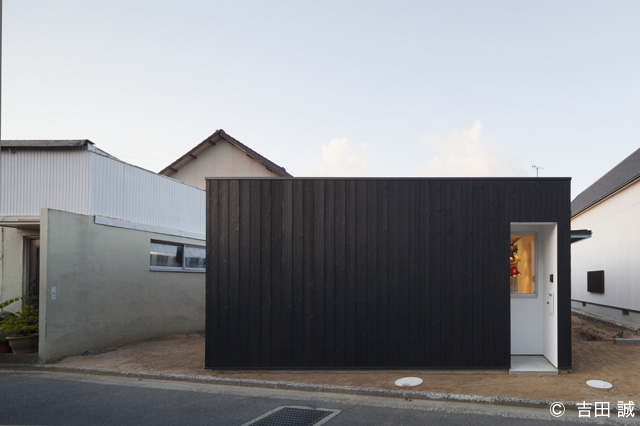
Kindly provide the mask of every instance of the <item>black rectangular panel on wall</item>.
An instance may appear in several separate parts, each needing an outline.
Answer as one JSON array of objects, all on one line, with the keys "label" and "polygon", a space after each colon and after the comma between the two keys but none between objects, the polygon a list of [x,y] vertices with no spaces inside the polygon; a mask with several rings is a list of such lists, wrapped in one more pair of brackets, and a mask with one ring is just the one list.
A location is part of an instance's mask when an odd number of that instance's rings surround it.
[{"label": "black rectangular panel on wall", "polygon": [[605,278],[604,270],[597,271],[587,271],[587,291],[593,293],[599,293],[604,294],[604,276]]},{"label": "black rectangular panel on wall", "polygon": [[570,346],[569,179],[472,179],[247,179],[208,179],[207,184],[206,368],[502,368],[510,366],[509,234],[511,222],[554,222],[558,224],[558,334],[560,368],[571,366]]}]

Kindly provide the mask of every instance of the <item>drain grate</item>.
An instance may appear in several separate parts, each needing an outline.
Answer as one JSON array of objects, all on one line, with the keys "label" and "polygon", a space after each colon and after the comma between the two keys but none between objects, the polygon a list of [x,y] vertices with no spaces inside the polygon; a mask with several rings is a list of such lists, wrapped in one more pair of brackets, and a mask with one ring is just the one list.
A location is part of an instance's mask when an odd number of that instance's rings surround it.
[{"label": "drain grate", "polygon": [[341,410],[306,407],[287,406],[289,407],[279,407],[259,417],[240,426],[315,426],[323,424],[341,412]]}]

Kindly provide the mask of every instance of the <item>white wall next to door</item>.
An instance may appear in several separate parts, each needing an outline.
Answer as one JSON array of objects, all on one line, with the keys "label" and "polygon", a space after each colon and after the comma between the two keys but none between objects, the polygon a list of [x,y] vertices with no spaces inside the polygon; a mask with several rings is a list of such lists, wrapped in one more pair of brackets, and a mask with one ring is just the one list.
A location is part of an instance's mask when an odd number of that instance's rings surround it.
[{"label": "white wall next to door", "polygon": [[[542,243],[540,253],[544,267],[539,280],[541,287],[542,296],[543,336],[543,354],[554,366],[558,367],[558,302],[557,298],[558,278],[557,231],[557,225],[544,225],[541,227]],[[553,275],[553,282],[551,282],[551,275]]]}]

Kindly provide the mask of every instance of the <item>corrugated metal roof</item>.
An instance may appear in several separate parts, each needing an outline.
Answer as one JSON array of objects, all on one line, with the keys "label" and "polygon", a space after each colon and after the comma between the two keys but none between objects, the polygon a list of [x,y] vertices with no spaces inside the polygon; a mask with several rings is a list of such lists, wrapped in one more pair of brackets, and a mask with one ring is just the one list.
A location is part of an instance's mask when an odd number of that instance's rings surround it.
[{"label": "corrugated metal roof", "polygon": [[640,178],[640,148],[633,153],[617,165],[576,197],[571,204],[571,213],[573,217],[592,207],[596,204]]},{"label": "corrugated metal roof", "polygon": [[2,140],[0,143],[2,148],[23,149],[41,149],[64,148],[68,148],[85,146],[89,144],[94,145],[91,141],[86,139],[82,140]]},{"label": "corrugated metal roof", "polygon": [[209,148],[215,143],[222,139],[244,152],[246,155],[264,165],[270,171],[281,177],[293,177],[283,167],[279,166],[229,135],[223,129],[219,129],[206,139],[195,147],[159,172],[159,174],[169,176],[177,171],[182,166],[196,158],[200,153]]}]

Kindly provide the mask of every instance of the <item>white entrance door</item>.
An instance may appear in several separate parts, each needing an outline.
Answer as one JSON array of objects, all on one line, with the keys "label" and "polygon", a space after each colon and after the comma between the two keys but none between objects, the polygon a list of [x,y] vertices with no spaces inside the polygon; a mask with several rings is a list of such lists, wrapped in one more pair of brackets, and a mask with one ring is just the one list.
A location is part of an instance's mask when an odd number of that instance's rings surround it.
[{"label": "white entrance door", "polygon": [[510,251],[510,282],[511,304],[511,354],[516,355],[537,355],[543,353],[543,326],[542,307],[539,286],[540,277],[538,273],[542,270],[541,259],[538,252],[540,245],[540,235],[538,226],[528,225],[512,224],[511,228]]}]

